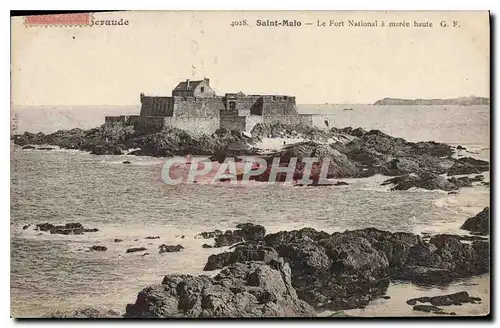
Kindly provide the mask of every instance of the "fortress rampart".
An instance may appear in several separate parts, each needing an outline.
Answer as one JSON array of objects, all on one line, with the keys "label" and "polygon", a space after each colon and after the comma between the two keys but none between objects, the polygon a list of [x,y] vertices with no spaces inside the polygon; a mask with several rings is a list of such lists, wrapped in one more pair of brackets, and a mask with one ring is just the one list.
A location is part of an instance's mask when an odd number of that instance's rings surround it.
[{"label": "fortress rampart", "polygon": [[140,95],[141,107],[140,115],[120,116],[108,116],[105,120],[105,124],[126,124],[133,125],[137,129],[149,132],[157,132],[166,127],[179,128],[196,135],[205,134],[211,134],[219,128],[223,128],[250,132],[257,123],[272,123],[279,122],[287,124],[295,124],[299,123],[313,125],[314,121],[311,115],[300,115],[297,111],[295,97],[286,95],[246,95],[241,92],[235,93],[227,93],[223,96],[217,96],[210,87],[208,78],[198,81],[187,80],[178,84],[176,88],[172,90],[172,96],[152,96]]}]

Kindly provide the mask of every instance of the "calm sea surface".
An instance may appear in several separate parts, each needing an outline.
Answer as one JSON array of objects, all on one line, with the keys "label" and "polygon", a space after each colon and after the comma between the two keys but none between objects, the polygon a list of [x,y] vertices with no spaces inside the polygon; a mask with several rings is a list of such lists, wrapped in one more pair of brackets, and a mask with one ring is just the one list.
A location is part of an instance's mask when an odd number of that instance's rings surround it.
[{"label": "calm sea surface", "polygon": [[[489,204],[489,188],[482,186],[461,189],[457,195],[449,195],[445,192],[416,190],[391,192],[379,185],[386,177],[378,176],[365,179],[345,179],[351,184],[345,187],[297,188],[285,185],[261,185],[248,187],[203,185],[166,185],[160,181],[161,159],[130,156],[95,156],[84,152],[64,150],[32,151],[16,148],[11,155],[11,313],[14,317],[39,316],[51,311],[91,306],[123,312],[127,303],[134,302],[138,291],[149,284],[159,283],[166,273],[201,274],[209,254],[222,252],[226,249],[204,249],[200,246],[208,240],[193,239],[195,235],[206,230],[234,228],[237,223],[250,222],[262,224],[271,232],[307,227],[312,227],[330,232],[369,227],[393,231],[440,233],[465,233],[458,229],[463,222]],[[434,106],[381,107],[360,105],[324,106],[301,106],[301,112],[329,114],[338,127],[348,126],[379,129],[387,133],[413,141],[432,140],[462,145],[476,154],[463,152],[464,156],[489,159],[489,106],[462,107]],[[394,315],[416,315],[404,300],[418,296],[436,295],[463,290],[483,298],[482,304],[474,304],[453,309],[458,314],[483,314],[488,312],[489,275],[460,281],[443,290],[427,289],[409,284],[393,284],[388,293],[392,299],[373,301],[366,309],[347,311],[353,315],[375,316]],[[53,122],[63,110],[69,124],[58,124],[57,128],[87,127],[99,125],[95,115],[85,115],[66,109],[33,113],[30,123],[22,120],[29,112],[25,109],[13,109],[19,116],[21,130],[53,132],[43,128],[43,122]],[[101,231],[80,236],[52,235],[22,228],[26,223],[58,223],[79,222],[90,228],[97,227]],[[182,244],[186,248],[180,253],[158,254],[158,244]],[[125,254],[127,247],[147,247],[150,255],[142,257],[140,253]],[[105,252],[86,252],[82,250],[93,245],[103,245],[109,249]],[[146,240],[146,236],[160,236],[162,239]],[[133,165],[122,165],[123,160],[130,160]],[[114,243],[115,238],[123,239],[123,243]],[[354,108],[344,112],[343,107]]]}]

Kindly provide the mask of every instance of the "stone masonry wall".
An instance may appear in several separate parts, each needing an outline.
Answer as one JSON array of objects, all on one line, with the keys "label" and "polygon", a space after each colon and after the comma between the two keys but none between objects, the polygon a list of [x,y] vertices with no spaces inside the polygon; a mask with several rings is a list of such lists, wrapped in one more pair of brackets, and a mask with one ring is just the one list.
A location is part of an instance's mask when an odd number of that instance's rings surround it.
[{"label": "stone masonry wall", "polygon": [[202,135],[203,134],[210,135],[216,131],[219,128],[220,124],[219,118],[199,117],[165,117],[162,124],[166,127],[178,128],[184,130],[190,134],[196,136]]},{"label": "stone masonry wall", "polygon": [[173,97],[173,117],[181,117],[198,118],[202,117],[207,118],[216,118],[218,119],[220,115],[220,111],[224,109],[224,105],[221,97],[205,98],[183,97]]}]

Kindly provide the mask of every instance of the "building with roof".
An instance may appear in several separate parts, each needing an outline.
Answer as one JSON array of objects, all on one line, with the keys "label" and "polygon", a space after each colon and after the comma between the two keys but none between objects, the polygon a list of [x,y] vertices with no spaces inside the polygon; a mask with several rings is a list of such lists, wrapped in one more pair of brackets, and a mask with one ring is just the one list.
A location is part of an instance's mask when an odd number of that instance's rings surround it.
[{"label": "building with roof", "polygon": [[210,134],[221,128],[250,132],[257,123],[271,123],[280,122],[286,124],[313,124],[312,115],[302,115],[297,112],[295,96],[285,95],[247,95],[242,92],[234,93],[227,93],[223,96],[218,96],[211,87],[209,78],[195,81],[188,80],[178,83],[169,96],[146,96],[142,92],[140,96],[141,106],[140,115],[106,117],[106,124],[132,124],[137,129],[152,132],[160,131],[165,127],[173,127],[185,130],[195,135]]}]

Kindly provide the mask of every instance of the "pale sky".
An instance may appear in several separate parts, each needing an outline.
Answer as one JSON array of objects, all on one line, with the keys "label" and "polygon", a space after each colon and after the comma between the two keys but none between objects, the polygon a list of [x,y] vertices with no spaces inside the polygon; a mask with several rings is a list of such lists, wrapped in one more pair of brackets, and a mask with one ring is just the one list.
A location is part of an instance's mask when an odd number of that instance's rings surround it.
[{"label": "pale sky", "polygon": [[[191,12],[144,12],[96,13],[94,19],[129,19],[129,26],[89,27],[24,27],[22,17],[12,18],[12,104],[17,106],[80,105],[138,105],[140,92],[168,97],[178,81],[208,77],[217,94],[242,91],[248,94],[273,93],[295,95],[299,104],[326,103],[370,103],[385,97],[414,98],[447,98],[472,95],[489,97],[489,18],[486,12]],[[341,27],[316,27],[317,21],[345,21],[346,26],[349,19],[369,21],[408,21],[412,26],[414,21],[431,21],[436,26],[432,28],[399,27],[395,28]],[[302,27],[256,27],[256,19],[302,20]],[[231,22],[246,19],[250,27],[230,27]],[[459,21],[460,27],[437,27],[443,19],[451,25],[454,20]],[[313,26],[304,26],[305,22],[312,22]]]}]

